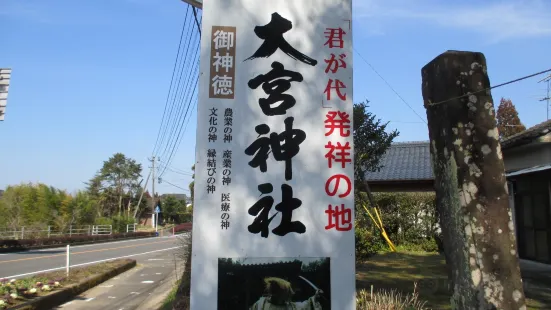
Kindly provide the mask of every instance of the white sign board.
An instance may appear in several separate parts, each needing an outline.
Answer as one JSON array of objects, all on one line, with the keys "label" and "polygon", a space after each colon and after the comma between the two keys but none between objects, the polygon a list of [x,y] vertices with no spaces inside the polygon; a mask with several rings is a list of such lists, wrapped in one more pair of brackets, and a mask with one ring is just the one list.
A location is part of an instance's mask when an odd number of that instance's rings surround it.
[{"label": "white sign board", "polygon": [[204,3],[202,32],[195,178],[191,288],[191,310],[229,309],[267,309],[269,305],[294,304],[296,309],[355,310],[355,268],[352,110],[353,106],[351,0],[209,0]]},{"label": "white sign board", "polygon": [[10,82],[11,74],[11,69],[5,68],[0,68],[0,121],[3,121],[5,117],[6,108],[7,104],[7,99]]}]

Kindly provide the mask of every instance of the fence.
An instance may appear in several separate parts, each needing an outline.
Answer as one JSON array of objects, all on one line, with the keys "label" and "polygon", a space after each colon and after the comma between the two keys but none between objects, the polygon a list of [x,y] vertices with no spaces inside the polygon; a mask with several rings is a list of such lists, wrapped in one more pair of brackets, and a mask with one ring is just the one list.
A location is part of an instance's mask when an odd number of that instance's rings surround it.
[{"label": "fence", "polygon": [[[70,225],[68,229],[64,230],[55,230],[54,226],[49,226],[45,229],[41,229],[21,227],[18,229],[0,229],[0,240],[12,239],[16,240],[38,238],[47,238],[59,236],[86,235],[111,235],[113,232],[112,225],[97,225],[75,226]],[[127,225],[127,232],[136,232],[136,224]]]},{"label": "fence", "polygon": [[127,224],[126,231],[128,233],[138,232],[137,231],[137,223],[133,223],[135,224]]}]

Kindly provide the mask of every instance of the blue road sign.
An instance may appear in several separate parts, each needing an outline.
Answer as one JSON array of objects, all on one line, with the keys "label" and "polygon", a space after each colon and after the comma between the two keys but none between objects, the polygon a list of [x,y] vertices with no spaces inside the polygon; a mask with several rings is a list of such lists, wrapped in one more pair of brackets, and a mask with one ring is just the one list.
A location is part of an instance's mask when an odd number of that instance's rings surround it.
[{"label": "blue road sign", "polygon": [[157,206],[154,210],[155,213],[160,213],[161,212],[159,206]]}]

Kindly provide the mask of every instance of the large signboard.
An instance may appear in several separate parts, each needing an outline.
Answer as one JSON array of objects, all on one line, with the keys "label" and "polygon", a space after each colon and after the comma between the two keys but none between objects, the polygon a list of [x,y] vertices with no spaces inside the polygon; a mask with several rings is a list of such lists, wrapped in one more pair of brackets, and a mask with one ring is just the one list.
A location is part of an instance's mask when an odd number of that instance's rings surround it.
[{"label": "large signboard", "polygon": [[195,201],[194,210],[191,309],[266,309],[273,308],[350,310],[355,308],[354,203],[353,175],[352,98],[352,55],[351,0],[209,0],[204,4],[202,33],[195,180]]},{"label": "large signboard", "polygon": [[4,68],[0,68],[0,121],[3,121],[5,117],[7,103],[7,99],[10,81],[11,75],[11,69]]}]

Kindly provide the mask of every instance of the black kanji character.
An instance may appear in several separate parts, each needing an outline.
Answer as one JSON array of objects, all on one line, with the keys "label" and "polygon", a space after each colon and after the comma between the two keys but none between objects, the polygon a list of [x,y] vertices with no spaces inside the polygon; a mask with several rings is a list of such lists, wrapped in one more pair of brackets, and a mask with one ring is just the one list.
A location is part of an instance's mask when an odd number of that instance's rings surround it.
[{"label": "black kanji character", "polygon": [[225,203],[227,202],[221,204],[221,211],[224,212],[229,212],[230,210],[230,203]]},{"label": "black kanji character", "polygon": [[[245,154],[252,156],[254,155],[253,159],[249,162],[249,166],[255,168],[259,167],[261,172],[267,172],[267,160],[271,151],[275,160],[278,161],[285,161],[285,176],[286,180],[292,180],[292,158],[298,154],[300,149],[300,145],[306,138],[306,134],[304,131],[297,129],[293,129],[294,117],[289,117],[284,120],[285,126],[285,130],[280,134],[272,132],[269,137],[260,137],[256,140],[245,150]],[[269,125],[262,124],[255,127],[256,132],[260,135],[267,135],[270,131]]]},{"label": "black kanji character", "polygon": [[226,158],[231,159],[232,155],[232,151],[231,150],[227,150],[223,152],[223,158]]},{"label": "black kanji character", "polygon": [[233,139],[232,135],[230,134],[225,134],[224,137],[223,141],[225,142],[223,143],[230,143]]},{"label": "black kanji character", "polygon": [[[303,77],[300,73],[288,70],[285,70],[284,65],[278,62],[273,62],[271,66],[272,70],[266,74],[259,75],[249,81],[248,84],[249,88],[256,89],[261,85],[268,98],[263,98],[259,99],[259,105],[265,115],[270,116],[286,114],[286,111],[293,107],[297,101],[291,94],[284,94],[285,91],[289,90],[291,86],[291,82],[303,82]],[[282,102],[276,107],[272,107],[276,102]],[[288,80],[284,78],[288,76]]]},{"label": "black kanji character", "polygon": [[263,26],[256,26],[254,29],[255,34],[264,41],[255,53],[244,61],[257,58],[266,58],[275,53],[278,48],[293,59],[298,60],[306,64],[314,66],[317,64],[317,61],[300,52],[288,43],[282,35],[292,29],[292,22],[284,18],[276,12],[271,15],[271,21],[267,24]]},{"label": "black kanji character", "polygon": [[207,185],[207,193],[211,194],[215,192],[216,188],[215,185]]},{"label": "black kanji character", "polygon": [[230,119],[233,115],[233,111],[232,108],[226,108],[224,114],[225,117],[230,117]]},{"label": "black kanji character", "polygon": [[273,233],[280,236],[284,236],[289,233],[293,232],[301,234],[306,231],[306,227],[302,222],[298,221],[292,221],[292,216],[293,210],[299,208],[302,204],[301,200],[293,197],[293,191],[292,187],[286,184],[281,185],[282,195],[282,201],[275,206],[276,211],[281,212],[282,218],[279,226],[272,230]]},{"label": "black kanji character", "polygon": [[[292,221],[292,212],[301,206],[302,202],[300,199],[293,197],[293,191],[291,186],[284,184],[281,186],[282,194],[282,201],[276,205],[276,211],[280,212],[282,216],[279,226],[272,230],[273,233],[279,236],[284,236],[289,233],[293,232],[301,234],[305,232],[306,228],[302,222],[298,221]],[[261,198],[249,209],[248,213],[256,217],[251,225],[248,226],[248,231],[257,235],[260,231],[262,237],[267,238],[269,225],[277,213],[269,217],[269,214],[274,202],[273,196],[266,196]],[[273,190],[273,186],[269,183],[258,185],[258,188],[262,195],[270,194]]]},{"label": "black kanji character", "polygon": [[222,220],[221,223],[221,227],[222,229],[226,229],[227,230],[230,226],[230,222],[227,220]]},{"label": "black kanji character", "polygon": [[218,116],[217,114],[217,110],[219,109],[215,108],[212,108],[210,109],[209,109],[211,113],[209,116]]},{"label": "black kanji character", "polygon": [[[276,214],[269,218],[269,213],[273,205],[274,201],[273,196],[266,196],[259,199],[254,205],[249,208],[248,213],[253,216],[256,216],[252,224],[247,227],[250,233],[256,234],[261,233],[261,237],[267,238],[269,234],[268,230],[270,222],[272,221]],[[258,185],[258,189],[261,193],[261,195],[264,195],[272,193],[273,187],[271,183],[267,183]]]}]

